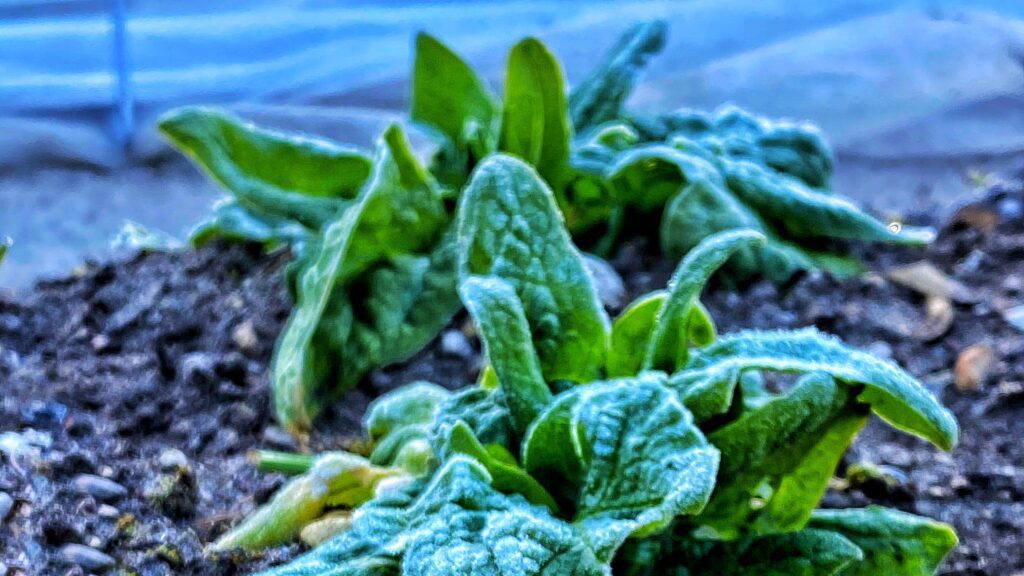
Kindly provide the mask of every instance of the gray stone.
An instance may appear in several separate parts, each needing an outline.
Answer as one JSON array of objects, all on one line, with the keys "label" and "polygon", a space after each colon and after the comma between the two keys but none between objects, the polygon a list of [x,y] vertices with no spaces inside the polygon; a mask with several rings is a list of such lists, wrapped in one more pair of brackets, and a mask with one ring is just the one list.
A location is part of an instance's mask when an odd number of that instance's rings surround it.
[{"label": "gray stone", "polygon": [[276,426],[269,426],[262,432],[262,438],[263,444],[267,447],[289,450],[293,451],[298,449],[298,445],[294,437],[286,432],[282,429]]},{"label": "gray stone", "polygon": [[474,354],[474,350],[467,337],[461,331],[453,329],[443,332],[440,343],[440,351],[444,354],[460,358],[469,358]]},{"label": "gray stone", "polygon": [[120,517],[120,511],[116,508],[110,505],[106,504],[101,504],[97,509],[96,513],[99,517],[109,519],[115,519]]},{"label": "gray stone", "polygon": [[88,571],[104,571],[114,566],[116,562],[112,557],[96,549],[78,544],[65,544],[60,551],[62,558],[67,562],[79,566]]},{"label": "gray stone", "polygon": [[598,257],[588,254],[583,254],[584,265],[594,281],[594,287],[602,304],[610,310],[619,310],[625,305],[626,295],[624,283],[621,277],[608,262]]},{"label": "gray stone", "polygon": [[1021,201],[1016,198],[1009,197],[1001,200],[996,204],[997,211],[1002,218],[1006,220],[1015,220],[1024,216],[1024,206]]},{"label": "gray stone", "polygon": [[127,495],[127,489],[121,485],[109,479],[94,475],[88,474],[80,474],[73,479],[72,485],[77,492],[92,496],[100,501],[107,501],[119,499]]},{"label": "gray stone", "polygon": [[216,358],[211,354],[204,352],[192,352],[182,356],[179,362],[178,371],[184,383],[203,391],[209,391],[214,389],[219,380],[216,374]]},{"label": "gray stone", "polygon": [[892,359],[893,354],[893,350],[890,344],[881,340],[877,340],[867,346],[866,351],[873,356],[883,359]]},{"label": "gray stone", "polygon": [[14,502],[13,498],[5,492],[0,492],[0,522],[5,522],[13,510]]},{"label": "gray stone", "polygon": [[175,448],[169,448],[162,451],[158,458],[158,464],[161,469],[166,471],[181,470],[186,470],[190,467],[187,457],[182,451]]},{"label": "gray stone", "polygon": [[1016,306],[1004,311],[1003,314],[1004,319],[1012,326],[1018,330],[1024,332],[1024,305]]}]

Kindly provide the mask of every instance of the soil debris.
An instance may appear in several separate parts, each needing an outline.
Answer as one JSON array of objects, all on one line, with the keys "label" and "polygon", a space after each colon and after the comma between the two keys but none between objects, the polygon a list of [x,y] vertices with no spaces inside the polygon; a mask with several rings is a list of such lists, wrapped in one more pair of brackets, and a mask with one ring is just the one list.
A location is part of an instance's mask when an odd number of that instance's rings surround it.
[{"label": "soil debris", "polygon": [[[0,527],[0,563],[26,574],[65,574],[73,564],[81,572],[201,575],[248,574],[289,560],[304,548],[298,544],[277,547],[258,557],[204,553],[204,547],[274,493],[285,478],[258,472],[245,455],[252,449],[296,450],[296,442],[273,423],[267,372],[274,342],[291,307],[283,279],[284,254],[263,255],[259,246],[213,244],[196,251],[149,253],[118,261],[89,264],[69,278],[41,283],[23,299],[0,298],[0,490],[11,502]],[[1007,575],[1024,571],[1024,327],[1024,312],[1010,312],[1024,304],[1024,220],[1001,216],[1024,201],[1021,188],[1003,185],[985,200],[1001,217],[987,233],[961,222],[943,227],[935,244],[925,250],[874,247],[861,253],[872,272],[843,282],[812,272],[780,288],[760,281],[734,292],[715,290],[702,298],[721,330],[815,326],[898,363],[923,381],[958,415],[962,428],[961,445],[948,455],[873,421],[836,474],[845,479],[857,463],[869,463],[883,472],[880,483],[869,473],[852,485],[838,485],[826,495],[825,506],[888,505],[953,523],[962,540],[940,573],[948,576]],[[461,313],[439,338],[409,362],[373,373],[326,412],[308,441],[311,451],[352,445],[368,403],[377,395],[414,380],[430,380],[452,389],[475,381],[482,364],[479,341]],[[629,298],[662,287],[677,264],[659,257],[653,243],[638,241],[625,244],[610,261]],[[127,493],[110,500],[73,488],[81,475],[92,475],[120,485]],[[915,328],[928,321],[927,295],[948,300],[954,319],[932,312],[938,327],[928,338],[914,337]],[[996,359],[982,372],[976,358],[957,373],[958,357],[972,346],[988,347]],[[910,290],[881,274],[914,264]],[[954,383],[965,376],[977,376],[978,388],[964,394]],[[938,224],[925,217],[909,215],[910,224]],[[608,278],[609,297],[617,294],[615,277]]]}]

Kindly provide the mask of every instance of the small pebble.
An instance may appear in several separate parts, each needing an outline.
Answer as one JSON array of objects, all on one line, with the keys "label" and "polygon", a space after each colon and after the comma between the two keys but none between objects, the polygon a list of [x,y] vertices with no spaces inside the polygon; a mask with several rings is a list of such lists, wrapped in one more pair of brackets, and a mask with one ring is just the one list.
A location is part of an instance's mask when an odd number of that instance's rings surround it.
[{"label": "small pebble", "polygon": [[1004,319],[1012,326],[1018,330],[1024,333],[1024,305],[1020,305],[1011,308],[1004,311],[1003,314]]},{"label": "small pebble", "polygon": [[460,358],[469,358],[474,354],[474,350],[467,337],[460,330],[448,330],[442,334],[440,345],[440,351],[444,354]]},{"label": "small pebble", "polygon": [[13,498],[5,492],[0,492],[0,522],[5,522],[13,510],[14,502]]},{"label": "small pebble", "polygon": [[35,456],[39,453],[40,449],[48,449],[52,444],[52,436],[46,432],[40,432],[32,429],[28,429],[19,433],[10,431],[0,433],[0,453],[6,454],[10,457]]},{"label": "small pebble", "polygon": [[617,310],[621,309],[625,303],[626,295],[625,285],[622,278],[608,262],[595,256],[585,254],[583,259],[584,265],[594,281],[594,287],[599,297],[600,302],[608,309]]},{"label": "small pebble", "polygon": [[203,352],[193,352],[182,356],[179,363],[178,370],[183,382],[188,385],[204,391],[210,391],[219,380],[215,370],[216,362],[213,355]]},{"label": "small pebble", "polygon": [[66,562],[79,566],[88,571],[102,571],[110,568],[114,566],[116,562],[112,557],[96,549],[78,544],[65,544],[60,551],[61,555]]},{"label": "small pebble", "polygon": [[999,400],[1013,400],[1024,399],[1024,383],[1018,382],[1000,382],[997,388]]},{"label": "small pebble", "polygon": [[124,497],[128,492],[126,488],[119,484],[109,479],[94,475],[88,474],[82,474],[75,477],[72,481],[72,485],[77,492],[92,496],[98,500],[103,501],[115,500]]},{"label": "small pebble", "polygon": [[25,425],[41,428],[56,428],[62,425],[68,412],[67,406],[55,401],[43,401],[35,400],[30,402],[22,408],[21,413],[22,419]]},{"label": "small pebble", "polygon": [[110,505],[106,504],[101,504],[97,509],[96,513],[99,517],[109,519],[117,519],[120,515],[120,511],[116,508]]},{"label": "small pebble", "polygon": [[258,347],[259,341],[253,320],[246,320],[236,327],[232,334],[232,340],[239,351],[248,354],[258,351]]},{"label": "small pebble", "polygon": [[1016,294],[1024,291],[1024,277],[1016,274],[1009,274],[1004,279],[1001,285],[1002,289],[1007,293]]},{"label": "small pebble", "polygon": [[109,336],[102,334],[97,334],[92,337],[90,343],[94,351],[98,353],[102,352],[109,348],[111,343]]},{"label": "small pebble", "polygon": [[295,438],[277,426],[269,426],[263,430],[262,441],[265,446],[269,448],[275,448],[294,451],[299,448]]},{"label": "small pebble", "polygon": [[879,340],[873,342],[867,346],[866,351],[870,354],[881,359],[892,359],[893,351],[892,346],[885,341]]},{"label": "small pebble", "polygon": [[1019,199],[1007,197],[998,202],[996,207],[997,211],[1002,218],[1006,220],[1015,220],[1024,216],[1024,205]]},{"label": "small pebble", "polygon": [[189,463],[187,457],[182,451],[175,448],[170,448],[162,451],[158,458],[158,464],[162,470],[168,471],[185,470],[189,469]]}]

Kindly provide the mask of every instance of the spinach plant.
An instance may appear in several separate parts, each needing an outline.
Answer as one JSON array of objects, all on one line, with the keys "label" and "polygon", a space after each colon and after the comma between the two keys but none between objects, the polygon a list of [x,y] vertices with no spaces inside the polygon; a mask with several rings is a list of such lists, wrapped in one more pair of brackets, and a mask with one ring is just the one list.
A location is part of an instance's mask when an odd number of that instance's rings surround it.
[{"label": "spinach plant", "polygon": [[447,193],[417,161],[400,127],[392,126],[383,135],[372,160],[356,152],[318,141],[282,135],[252,127],[216,112],[186,108],[163,119],[162,128],[232,192],[232,198],[219,205],[212,220],[200,228],[193,240],[199,243],[215,234],[255,239],[274,245],[289,243],[298,255],[291,268],[296,305],[278,341],[271,366],[277,419],[291,431],[306,431],[325,402],[354,385],[368,370],[408,358],[434,337],[458,308],[452,206]]},{"label": "spinach plant", "polygon": [[[411,356],[437,334],[457,309],[455,233],[451,224],[455,204],[474,167],[497,152],[512,155],[531,165],[550,188],[572,236],[587,249],[603,254],[621,238],[657,229],[664,254],[677,259],[716,232],[744,228],[760,232],[763,242],[738,246],[727,261],[730,277],[739,280],[761,273],[781,283],[799,269],[822,267],[841,275],[860,270],[857,261],[833,249],[838,239],[921,243],[931,232],[904,227],[898,235],[828,189],[832,156],[816,131],[806,126],[767,121],[731,107],[710,116],[688,110],[654,116],[631,115],[622,108],[645,62],[664,45],[666,27],[661,21],[639,24],[626,33],[592,74],[567,95],[560,65],[542,43],[531,37],[515,45],[509,55],[504,97],[501,102],[462,59],[432,36],[417,36],[411,99],[411,120],[435,133],[438,145],[428,168],[421,168],[397,126],[386,131],[373,157],[330,142],[257,128],[222,112],[198,107],[173,111],[160,122],[162,131],[231,193],[192,235],[196,245],[218,236],[262,242],[269,248],[288,246],[296,256],[287,273],[296,306],[276,348],[272,369],[277,419],[292,432],[307,431],[320,408],[373,369]],[[574,357],[583,344],[560,348],[564,357]],[[654,298],[638,314],[652,314],[660,305]],[[503,223],[480,221],[479,226],[501,227]],[[627,368],[637,359],[621,358]]]},{"label": "spinach plant", "polygon": [[[216,546],[257,548],[296,533],[332,500],[349,514],[332,539],[287,565],[267,571],[264,576],[303,576],[317,574],[489,575],[726,574],[773,575],[931,575],[957,540],[950,526],[888,509],[817,510],[818,504],[843,453],[872,412],[898,428],[949,450],[959,434],[952,415],[908,373],[814,330],[745,332],[719,337],[698,297],[709,276],[741,248],[763,246],[767,239],[758,231],[744,229],[717,233],[703,240],[681,261],[666,289],[640,298],[614,320],[608,317],[566,228],[554,194],[537,171],[512,155],[494,155],[479,163],[460,201],[455,225],[459,295],[476,324],[488,362],[477,385],[451,392],[427,383],[414,383],[375,400],[365,422],[372,450],[366,460],[342,453],[327,454]],[[797,373],[796,383],[781,392],[765,386],[764,373]],[[334,459],[348,463],[336,485]]]},{"label": "spinach plant", "polygon": [[[843,240],[923,244],[934,236],[930,230],[904,226],[897,234],[828,188],[834,160],[818,131],[808,125],[765,120],[730,105],[710,115],[688,109],[654,116],[628,113],[623,107],[646,61],[664,46],[667,30],[663,21],[638,24],[625,33],[594,71],[566,95],[560,64],[535,38],[515,45],[509,54],[504,99],[501,105],[463,60],[431,37],[419,36],[413,74],[412,119],[435,130],[440,142],[431,170],[457,188],[480,160],[497,151],[514,155],[533,165],[553,191],[572,234],[589,249],[605,252],[621,237],[658,228],[661,248],[671,259],[680,257],[712,233],[739,228],[756,229],[767,238],[761,246],[740,248],[731,258],[727,269],[734,280],[761,274],[782,283],[800,269],[823,268],[841,276],[860,271],[859,262],[841,250]],[[459,78],[453,90],[449,78]]]}]

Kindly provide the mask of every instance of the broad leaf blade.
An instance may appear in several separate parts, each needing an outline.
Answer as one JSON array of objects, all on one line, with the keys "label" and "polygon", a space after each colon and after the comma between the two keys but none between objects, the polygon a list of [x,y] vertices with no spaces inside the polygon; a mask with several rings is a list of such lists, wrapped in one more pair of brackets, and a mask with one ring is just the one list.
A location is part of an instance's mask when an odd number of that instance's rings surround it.
[{"label": "broad leaf blade", "polygon": [[599,558],[610,561],[618,547],[631,535],[641,537],[664,529],[676,516],[699,513],[711,495],[718,463],[718,451],[708,444],[688,413],[664,383],[664,376],[652,373],[635,378],[593,383],[562,394],[535,422],[523,443],[523,462],[528,471],[558,475],[579,487],[575,521],[586,533]]},{"label": "broad leaf blade", "polygon": [[436,38],[421,32],[416,38],[411,105],[411,116],[413,120],[433,127],[456,143],[462,144],[464,139],[470,132],[490,130],[498,111],[498,107],[485,84],[461,58]]},{"label": "broad leaf blade", "polygon": [[861,559],[863,555],[856,545],[839,533],[823,530],[807,529],[799,532],[738,540],[729,542],[713,542],[685,541],[679,547],[683,551],[674,558],[687,567],[689,576],[741,575],[746,576],[834,576],[845,574],[844,569]]},{"label": "broad leaf blade", "polygon": [[432,424],[439,409],[451,396],[451,392],[435,384],[427,382],[415,382],[401,387],[377,398],[367,408],[364,425],[370,440],[376,442],[404,428]]},{"label": "broad leaf blade", "polygon": [[[410,576],[506,576],[510,574],[535,574],[539,576],[607,576],[606,566],[596,560],[575,527],[550,515],[546,508],[532,505],[520,497],[504,495],[490,487],[491,477],[483,466],[464,456],[456,456],[447,462],[413,503],[402,506],[370,504],[360,510],[350,531],[283,567],[264,572],[264,576],[312,576],[318,574],[345,575],[384,574]],[[366,569],[366,563],[371,563],[377,571]]]},{"label": "broad leaf blade", "polygon": [[469,277],[461,283],[459,290],[464,304],[474,319],[480,330],[487,357],[496,374],[519,433],[524,434],[528,426],[551,400],[551,393],[544,379],[539,360],[531,339],[530,328],[518,297],[509,283],[495,277]]},{"label": "broad leaf blade", "polygon": [[[436,241],[447,219],[440,193],[415,161],[399,129],[393,126],[385,134],[378,156],[373,177],[355,205],[325,228],[317,252],[301,275],[298,284],[297,304],[277,343],[272,369],[277,417],[286,428],[297,431],[309,429],[313,417],[319,409],[317,402],[338,391],[324,381],[332,371],[337,360],[327,348],[342,335],[351,332],[351,318],[346,317],[345,310],[352,307],[345,293],[336,290],[339,284],[386,258],[406,254],[429,247]],[[425,269],[418,287],[422,294],[451,294],[454,301],[454,259],[439,257],[437,280],[428,282]],[[326,330],[321,326],[326,316],[334,326]],[[340,386],[354,384],[347,377]],[[428,319],[437,322],[437,315],[431,314]],[[407,278],[409,269],[402,273]]]},{"label": "broad leaf blade", "polygon": [[684,393],[688,388],[719,379],[731,371],[752,369],[785,372],[824,372],[843,382],[865,385],[857,400],[870,405],[874,412],[897,428],[922,437],[948,451],[957,443],[958,428],[955,418],[918,381],[894,364],[845,346],[836,338],[809,328],[795,331],[744,331],[720,339],[691,360],[687,368],[672,376],[671,384]]},{"label": "broad leaf blade", "polygon": [[768,401],[760,408],[709,434],[708,439],[722,454],[718,484],[706,511],[694,522],[714,529],[722,538],[734,538],[743,534],[753,535],[795,531],[803,528],[825,491],[839,461],[866,420],[866,409],[857,406],[849,390],[825,374],[812,374],[802,378],[788,393]]},{"label": "broad leaf blade", "polygon": [[460,277],[491,276],[499,278],[511,285],[522,304],[545,381],[566,380],[585,383],[596,377],[604,363],[609,327],[609,322],[580,255],[565,229],[563,220],[549,189],[531,168],[515,158],[500,155],[491,157],[479,166],[463,195],[459,209],[458,226],[461,257]]},{"label": "broad leaf blade", "polygon": [[643,144],[623,152],[608,169],[608,178],[612,182],[618,201],[644,211],[650,211],[661,207],[684,188],[692,184],[701,183],[723,187],[724,181],[716,166],[706,158],[665,144]]},{"label": "broad leaf blade", "polygon": [[779,240],[757,214],[741,203],[719,183],[712,180],[704,180],[687,186],[666,204],[662,218],[660,232],[662,250],[671,257],[681,257],[707,237],[713,234],[734,229],[750,229],[763,233],[768,239],[761,249],[742,249],[733,255],[728,266],[729,275],[741,281],[762,273],[770,280],[777,283],[784,282],[799,270],[813,268],[814,264],[801,250]]},{"label": "broad leaf blade", "polygon": [[757,164],[745,161],[723,162],[729,188],[743,202],[754,209],[765,218],[782,226],[789,234],[799,237],[827,237],[917,245],[926,244],[934,239],[934,232],[929,229],[904,227],[897,233],[892,232],[887,225],[876,220],[865,213],[848,200],[838,196],[819,192],[794,178],[772,172]]},{"label": "broad leaf blade", "polygon": [[297,221],[317,230],[348,206],[370,174],[371,166],[370,159],[353,150],[322,140],[285,134],[256,127],[226,113],[199,107],[188,107],[172,111],[160,120],[159,128],[175,145],[192,158],[218,182],[228,189],[241,205],[248,209]]},{"label": "broad leaf blade", "polygon": [[660,290],[636,299],[615,319],[612,325],[606,371],[609,377],[626,377],[638,374],[643,366],[644,359],[655,321],[668,296],[666,291]]},{"label": "broad leaf blade", "polygon": [[843,535],[863,550],[865,558],[852,564],[841,572],[842,576],[930,576],[936,573],[944,558],[956,546],[958,539],[950,526],[925,518],[876,506],[862,509],[832,510],[817,510],[808,526],[812,528],[833,531]]},{"label": "broad leaf blade", "polygon": [[623,107],[649,58],[664,48],[668,30],[667,24],[663,19],[635,24],[621,36],[594,71],[571,91],[569,98],[569,110],[575,130],[579,133],[606,122],[619,118]]},{"label": "broad leaf blade", "polygon": [[447,444],[450,453],[469,456],[485,467],[492,478],[492,485],[496,490],[506,493],[520,494],[533,504],[543,505],[553,512],[558,512],[558,507],[554,499],[540,483],[513,462],[506,462],[487,449],[476,437],[471,429],[463,422],[459,422],[452,429]]},{"label": "broad leaf blade", "polygon": [[310,229],[295,221],[280,217],[267,215],[243,206],[235,199],[225,199],[216,203],[209,218],[196,226],[190,234],[190,241],[195,247],[203,246],[215,238],[225,238],[231,240],[244,240],[258,242],[272,248],[280,244],[290,245],[293,251],[309,242],[312,235]]},{"label": "broad leaf blade", "polygon": [[689,353],[689,321],[692,310],[697,304],[701,292],[711,275],[729,259],[738,250],[755,247],[765,242],[765,236],[753,230],[735,230],[708,237],[690,251],[677,268],[669,282],[668,297],[658,313],[645,355],[644,368],[674,371],[685,363]]},{"label": "broad leaf blade", "polygon": [[559,190],[564,182],[566,169],[568,165],[571,130],[568,122],[564,80],[560,65],[544,45],[536,38],[527,38],[513,47],[508,60],[505,97],[499,142],[499,149],[520,158],[535,167],[551,188]]},{"label": "broad leaf blade", "polygon": [[516,444],[518,437],[515,431],[515,426],[502,390],[498,388],[494,389],[486,389],[474,386],[461,389],[453,394],[449,399],[440,405],[433,423],[433,442],[437,453],[444,454],[444,445],[452,429],[461,423],[467,425],[479,441],[486,445],[495,444],[508,447]]}]

